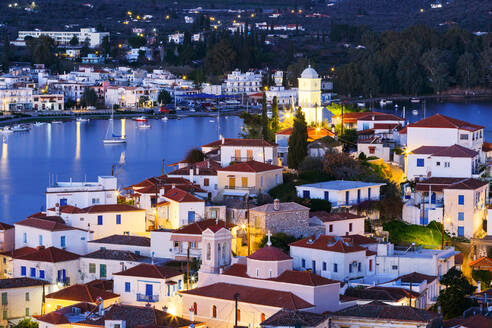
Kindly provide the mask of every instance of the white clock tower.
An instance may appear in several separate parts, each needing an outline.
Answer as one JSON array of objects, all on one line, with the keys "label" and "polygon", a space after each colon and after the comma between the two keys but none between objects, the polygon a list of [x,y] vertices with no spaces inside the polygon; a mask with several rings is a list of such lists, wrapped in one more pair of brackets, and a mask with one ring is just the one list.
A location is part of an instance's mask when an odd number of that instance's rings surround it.
[{"label": "white clock tower", "polygon": [[323,120],[323,112],[321,104],[321,79],[313,68],[309,65],[302,73],[300,78],[298,78],[298,105],[301,107],[306,119],[308,125],[321,123]]}]

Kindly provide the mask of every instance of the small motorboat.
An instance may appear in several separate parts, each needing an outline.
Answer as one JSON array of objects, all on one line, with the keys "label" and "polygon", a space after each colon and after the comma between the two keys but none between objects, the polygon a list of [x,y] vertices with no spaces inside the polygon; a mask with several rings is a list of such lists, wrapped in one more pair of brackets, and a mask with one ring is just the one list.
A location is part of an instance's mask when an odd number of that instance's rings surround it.
[{"label": "small motorboat", "polygon": [[420,101],[420,99],[418,98],[411,98],[410,101],[412,103],[419,103]]},{"label": "small motorboat", "polygon": [[399,106],[397,105],[399,104],[395,104],[394,108],[396,109],[394,110],[397,110]]},{"label": "small motorboat", "polygon": [[215,123],[215,120],[209,120],[210,123]]},{"label": "small motorboat", "polygon": [[418,115],[418,110],[414,109],[413,111],[412,109],[412,114],[414,115]]},{"label": "small motorboat", "polygon": [[9,134],[14,132],[9,126],[5,126],[2,130],[0,130],[3,134]]},{"label": "small motorboat", "polygon": [[53,121],[50,123],[55,124],[61,124],[64,122],[62,121]]},{"label": "small motorboat", "polygon": [[14,132],[27,132],[31,129],[28,126],[24,125],[16,125],[11,128],[11,130]]},{"label": "small motorboat", "polygon": [[40,121],[36,122],[32,125],[37,127],[45,125],[47,123],[45,122],[38,122]]},{"label": "small motorboat", "polygon": [[144,116],[139,116],[141,117],[137,117],[135,120],[135,121],[140,122],[147,122],[147,118]]},{"label": "small motorboat", "polygon": [[166,117],[165,115],[162,119],[162,121],[168,121],[167,115]]},{"label": "small motorboat", "polygon": [[89,120],[89,119],[81,117],[77,117],[76,121],[79,122],[88,122]]},{"label": "small motorboat", "polygon": [[365,103],[361,102],[359,102],[358,101],[357,106],[362,108],[365,107]]},{"label": "small motorboat", "polygon": [[146,129],[151,127],[152,126],[148,123],[140,123],[142,124],[138,124],[137,127],[142,129]]},{"label": "small motorboat", "polygon": [[381,99],[380,101],[380,105],[383,106],[384,106],[388,103],[387,102],[385,99]]}]

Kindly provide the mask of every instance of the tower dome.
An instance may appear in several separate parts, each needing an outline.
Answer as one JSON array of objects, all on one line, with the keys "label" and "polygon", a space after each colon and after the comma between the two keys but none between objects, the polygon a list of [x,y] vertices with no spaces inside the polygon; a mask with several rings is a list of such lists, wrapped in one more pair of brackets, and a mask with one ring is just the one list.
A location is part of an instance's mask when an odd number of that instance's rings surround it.
[{"label": "tower dome", "polygon": [[310,65],[302,72],[301,77],[301,78],[305,78],[316,79],[319,77],[316,71]]}]

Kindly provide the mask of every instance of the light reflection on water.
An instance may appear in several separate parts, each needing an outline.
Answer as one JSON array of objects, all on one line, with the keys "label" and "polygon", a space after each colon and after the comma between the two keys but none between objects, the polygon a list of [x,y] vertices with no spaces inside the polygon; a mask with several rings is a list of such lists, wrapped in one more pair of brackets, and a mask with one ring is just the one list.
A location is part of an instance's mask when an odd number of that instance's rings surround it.
[{"label": "light reflection on water", "polygon": [[[44,203],[44,192],[49,182],[49,176],[54,174],[59,181],[67,180],[71,177],[75,180],[95,180],[98,175],[111,175],[112,165],[118,163],[123,156],[125,163],[117,172],[120,186],[126,186],[152,175],[160,175],[163,158],[167,164],[181,160],[189,149],[218,139],[216,118],[212,123],[208,117],[200,118],[196,117],[177,120],[149,120],[151,129],[138,129],[134,120],[115,119],[115,129],[121,129],[121,134],[127,136],[128,144],[112,145],[104,145],[102,141],[108,126],[108,120],[92,120],[88,122],[79,122],[73,121],[60,124],[48,124],[32,127],[30,132],[9,134],[2,143],[0,161],[0,221],[12,223],[40,210]],[[237,137],[242,123],[239,117],[221,117],[221,132],[226,137]]]}]

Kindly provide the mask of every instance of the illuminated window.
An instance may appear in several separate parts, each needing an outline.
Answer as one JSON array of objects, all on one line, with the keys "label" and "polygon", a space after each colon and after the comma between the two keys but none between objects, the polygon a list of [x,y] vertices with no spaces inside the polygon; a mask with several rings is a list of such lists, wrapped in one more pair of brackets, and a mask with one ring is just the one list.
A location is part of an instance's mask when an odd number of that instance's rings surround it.
[{"label": "illuminated window", "polygon": [[217,318],[217,308],[214,304],[212,307],[212,316],[213,318]]}]

